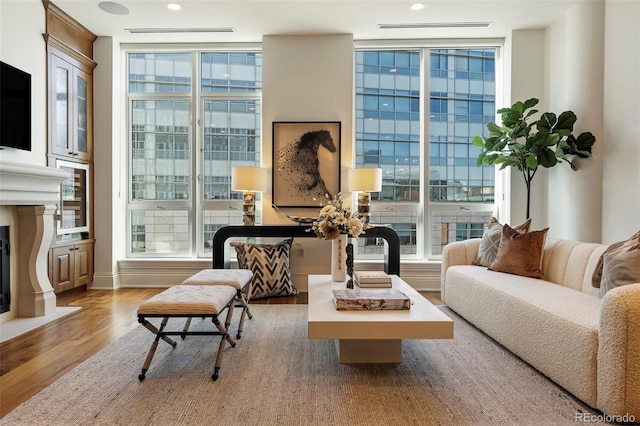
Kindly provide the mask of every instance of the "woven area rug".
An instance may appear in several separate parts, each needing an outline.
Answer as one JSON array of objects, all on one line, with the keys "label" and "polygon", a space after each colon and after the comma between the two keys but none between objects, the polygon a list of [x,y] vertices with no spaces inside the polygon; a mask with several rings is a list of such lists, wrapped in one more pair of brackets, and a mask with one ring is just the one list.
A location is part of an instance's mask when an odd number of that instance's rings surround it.
[{"label": "woven area rug", "polygon": [[[407,340],[403,342],[403,362],[399,364],[343,365],[338,362],[333,341],[307,339],[307,305],[253,305],[254,319],[246,321],[244,334],[235,348],[227,348],[217,382],[210,379],[219,337],[190,336],[173,348],[161,341],[144,382],[138,381],[138,374],[154,335],[140,326],[83,363],[0,420],[3,425],[327,425],[575,425],[577,413],[596,413],[446,308],[441,308],[455,320],[455,338],[451,340]],[[210,322],[195,320],[192,328],[211,326]]]}]

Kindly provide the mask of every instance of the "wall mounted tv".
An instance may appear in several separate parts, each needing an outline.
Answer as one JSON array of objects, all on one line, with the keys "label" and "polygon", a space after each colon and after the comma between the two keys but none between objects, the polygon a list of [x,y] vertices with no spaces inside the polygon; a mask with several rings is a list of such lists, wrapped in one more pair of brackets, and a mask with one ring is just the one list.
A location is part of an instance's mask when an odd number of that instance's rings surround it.
[{"label": "wall mounted tv", "polygon": [[31,151],[31,75],[12,66],[0,61],[0,148],[8,147]]}]

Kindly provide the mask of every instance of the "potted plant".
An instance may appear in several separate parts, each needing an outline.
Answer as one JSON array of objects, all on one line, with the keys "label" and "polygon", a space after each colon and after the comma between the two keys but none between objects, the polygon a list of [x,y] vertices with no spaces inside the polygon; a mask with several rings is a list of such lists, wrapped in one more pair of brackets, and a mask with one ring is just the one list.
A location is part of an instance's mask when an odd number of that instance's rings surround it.
[{"label": "potted plant", "polygon": [[530,218],[530,196],[531,182],[540,166],[550,168],[561,162],[567,162],[573,170],[578,170],[573,162],[575,157],[588,158],[592,156],[592,147],[596,140],[592,133],[584,132],[577,136],[573,136],[573,127],[577,119],[576,115],[571,111],[565,111],[558,116],[550,112],[545,112],[537,120],[532,117],[539,111],[533,108],[540,102],[535,97],[522,102],[518,101],[510,107],[498,110],[502,120],[502,126],[492,122],[487,125],[490,134],[488,138],[477,136],[473,138],[472,143],[483,150],[478,157],[476,165],[499,164],[501,170],[508,166],[515,167],[522,173],[527,191],[526,218]]}]

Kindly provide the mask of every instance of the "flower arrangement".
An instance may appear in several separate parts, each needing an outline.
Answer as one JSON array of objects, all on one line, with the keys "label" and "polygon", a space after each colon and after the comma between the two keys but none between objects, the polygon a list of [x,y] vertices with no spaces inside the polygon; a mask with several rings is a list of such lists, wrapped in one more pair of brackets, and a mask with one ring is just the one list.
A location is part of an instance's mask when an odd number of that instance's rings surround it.
[{"label": "flower arrangement", "polygon": [[313,223],[311,228],[319,238],[326,240],[332,240],[337,238],[341,234],[346,234],[357,239],[364,231],[364,224],[360,217],[356,214],[352,214],[348,208],[344,208],[341,193],[338,194],[329,199],[329,203],[322,208],[317,219]]}]

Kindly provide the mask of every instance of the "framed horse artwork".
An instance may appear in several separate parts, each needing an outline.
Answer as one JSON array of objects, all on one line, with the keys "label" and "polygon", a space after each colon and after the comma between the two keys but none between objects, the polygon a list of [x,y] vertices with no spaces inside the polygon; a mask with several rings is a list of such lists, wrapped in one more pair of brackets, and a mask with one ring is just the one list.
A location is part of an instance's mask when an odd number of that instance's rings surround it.
[{"label": "framed horse artwork", "polygon": [[273,153],[272,196],[273,204],[278,207],[312,207],[316,208],[327,203],[327,196],[331,197],[340,191],[340,156],[341,122],[273,122]]}]

